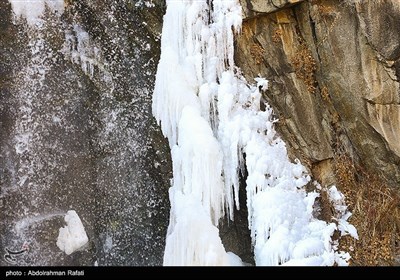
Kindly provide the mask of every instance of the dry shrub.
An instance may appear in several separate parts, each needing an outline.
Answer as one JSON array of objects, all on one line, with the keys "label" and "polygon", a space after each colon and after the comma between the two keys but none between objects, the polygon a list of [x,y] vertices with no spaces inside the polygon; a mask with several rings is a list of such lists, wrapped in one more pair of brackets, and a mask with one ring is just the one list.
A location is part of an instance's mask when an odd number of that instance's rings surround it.
[{"label": "dry shrub", "polygon": [[322,87],[321,91],[321,95],[323,100],[328,103],[331,103],[331,99],[329,93],[329,92],[326,86],[325,86],[323,87]]},{"label": "dry shrub", "polygon": [[264,48],[260,45],[259,44],[253,43],[250,48],[250,52],[255,61],[257,65],[261,64],[263,61],[264,56],[265,52]]},{"label": "dry shrub", "polygon": [[317,10],[320,16],[322,21],[326,23],[327,31],[326,29],[322,38],[318,44],[318,46],[322,45],[328,38],[330,34],[333,30],[337,23],[341,15],[340,13],[337,9],[336,5],[326,5],[326,1],[316,1],[312,4],[316,4]]},{"label": "dry shrub", "polygon": [[319,2],[317,8],[321,16],[335,16],[338,14],[333,6],[330,6],[324,5],[324,2]]},{"label": "dry shrub", "polygon": [[335,170],[338,181],[338,188],[342,191],[346,198],[346,202],[350,210],[353,214],[348,221],[356,227],[359,237],[359,241],[348,236],[341,238],[340,245],[340,249],[350,252],[352,258],[349,264],[359,266],[380,266],[395,265],[399,254],[400,230],[400,199],[399,192],[389,187],[384,180],[375,174],[371,174],[360,167],[355,165],[348,156],[342,155],[335,159]]},{"label": "dry shrub", "polygon": [[307,48],[305,44],[301,44],[299,48],[295,54],[291,62],[294,68],[297,77],[303,81],[307,87],[308,92],[315,93],[316,89],[316,81],[315,76],[316,66],[316,62],[313,57],[311,51]]},{"label": "dry shrub", "polygon": [[273,37],[272,35],[272,40],[274,43],[278,43],[281,42],[282,32],[282,30],[278,28],[276,29],[275,30]]}]

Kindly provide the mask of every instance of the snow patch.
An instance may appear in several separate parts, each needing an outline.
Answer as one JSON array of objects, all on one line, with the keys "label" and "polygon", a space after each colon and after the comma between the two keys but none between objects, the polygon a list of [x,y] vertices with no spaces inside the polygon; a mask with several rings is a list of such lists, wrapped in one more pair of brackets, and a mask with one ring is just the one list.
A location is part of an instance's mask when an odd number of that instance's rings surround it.
[{"label": "snow patch", "polygon": [[154,7],[155,5],[152,1],[148,1],[138,0],[135,5],[135,7],[140,7],[144,5],[148,8]]},{"label": "snow patch", "polygon": [[254,79],[257,83],[257,87],[262,91],[266,91],[269,87],[269,81],[264,78],[260,77],[255,78]]},{"label": "snow patch", "polygon": [[47,5],[50,9],[50,10],[59,14],[62,14],[64,10],[64,0],[33,0],[35,1],[29,0],[9,0],[10,4],[11,3],[14,14],[18,17],[22,16],[26,18],[29,25],[34,25],[39,24],[41,20],[40,18],[43,14]]},{"label": "snow patch", "polygon": [[67,225],[64,227],[59,229],[59,233],[58,238],[56,243],[60,250],[64,251],[68,255],[69,255],[76,251],[81,249],[88,242],[88,238],[81,220],[77,214],[75,210],[69,210],[66,215],[64,219]]},{"label": "snow patch", "polygon": [[355,227],[348,222],[348,219],[351,217],[352,213],[347,210],[347,206],[345,202],[345,197],[335,186],[331,186],[328,191],[328,195],[330,201],[334,207],[335,211],[335,215],[334,219],[336,219],[338,223],[338,229],[342,236],[349,235],[358,240],[359,239],[357,231]]}]

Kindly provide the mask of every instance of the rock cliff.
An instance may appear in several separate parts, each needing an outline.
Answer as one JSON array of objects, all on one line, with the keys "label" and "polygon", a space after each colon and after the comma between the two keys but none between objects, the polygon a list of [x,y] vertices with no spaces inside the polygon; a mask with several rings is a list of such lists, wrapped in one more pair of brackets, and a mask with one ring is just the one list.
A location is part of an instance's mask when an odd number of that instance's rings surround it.
[{"label": "rock cliff", "polygon": [[[389,203],[381,198],[374,211],[390,212],[393,216],[399,215],[398,190],[400,179],[400,101],[399,80],[400,44],[398,28],[400,24],[400,2],[387,0],[371,1],[320,0],[301,1],[297,0],[275,1],[241,0],[245,17],[241,33],[236,38],[236,62],[249,82],[259,75],[270,80],[270,88],[264,95],[265,100],[272,106],[279,121],[277,126],[293,157],[301,159],[316,179],[324,185],[336,184],[349,195],[347,200],[354,212],[354,221],[367,213],[367,209],[357,209],[356,205],[368,208],[377,196],[365,194],[366,190],[380,192],[383,184],[390,195]],[[386,227],[392,231],[387,246],[394,252],[399,240],[398,216],[396,220],[387,221]],[[373,229],[374,218],[369,217],[369,229]],[[368,231],[364,226],[358,225],[361,232]],[[393,206],[383,211],[386,202]]]}]

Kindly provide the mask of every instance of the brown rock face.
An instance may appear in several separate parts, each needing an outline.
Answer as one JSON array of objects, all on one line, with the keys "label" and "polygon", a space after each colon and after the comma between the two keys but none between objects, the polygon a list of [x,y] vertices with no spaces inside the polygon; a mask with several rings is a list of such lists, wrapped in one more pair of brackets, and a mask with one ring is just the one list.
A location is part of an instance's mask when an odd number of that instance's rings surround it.
[{"label": "brown rock face", "polygon": [[[260,74],[271,81],[269,92],[265,93],[265,99],[272,105],[279,120],[279,129],[293,155],[300,158],[323,179],[333,183],[332,176],[333,170],[328,163],[337,153],[346,153],[356,162],[364,166],[373,172],[381,175],[393,186],[400,184],[400,97],[399,90],[400,36],[397,30],[400,25],[400,3],[396,1],[349,1],[328,0],[324,1],[242,1],[244,13],[247,17],[244,22],[242,33],[238,35],[236,47],[236,61],[249,81]],[[318,166],[319,162],[325,166],[323,171]]]},{"label": "brown rock face", "polygon": [[[357,228],[360,240],[341,239],[340,246],[352,254],[351,265],[399,265],[400,256],[400,208],[399,204],[400,166],[400,93],[399,89],[400,69],[400,2],[393,0],[363,1],[347,0],[271,1],[241,0],[245,18],[242,31],[236,38],[236,62],[249,82],[258,74],[270,80],[270,88],[264,95],[265,100],[272,106],[278,119],[277,128],[287,145],[290,155],[301,159],[316,179],[324,186],[335,184],[345,193],[348,206],[353,215],[350,220]],[[330,220],[331,212],[323,192],[319,200],[322,219]]]}]

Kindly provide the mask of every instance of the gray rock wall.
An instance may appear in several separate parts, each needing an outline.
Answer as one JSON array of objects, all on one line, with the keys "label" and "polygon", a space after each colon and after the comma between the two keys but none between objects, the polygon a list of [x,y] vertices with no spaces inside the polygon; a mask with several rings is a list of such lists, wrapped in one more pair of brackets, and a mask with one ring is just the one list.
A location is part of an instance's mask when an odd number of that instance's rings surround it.
[{"label": "gray rock wall", "polygon": [[[15,265],[92,265],[96,262],[100,265],[161,265],[169,214],[168,192],[171,167],[168,145],[156,125],[151,112],[151,97],[159,54],[159,42],[164,4],[159,1],[152,7],[133,1],[66,1],[64,13],[59,17],[49,9],[45,12],[41,27],[29,26],[24,19],[14,18],[8,0],[1,0],[0,19],[0,72],[0,203],[1,265],[10,265],[3,257],[7,249],[17,252],[26,241],[29,245],[29,251],[15,257]],[[90,242],[82,251],[67,255],[56,246],[59,228],[65,225],[63,220],[66,210],[75,209],[84,224]]]}]

